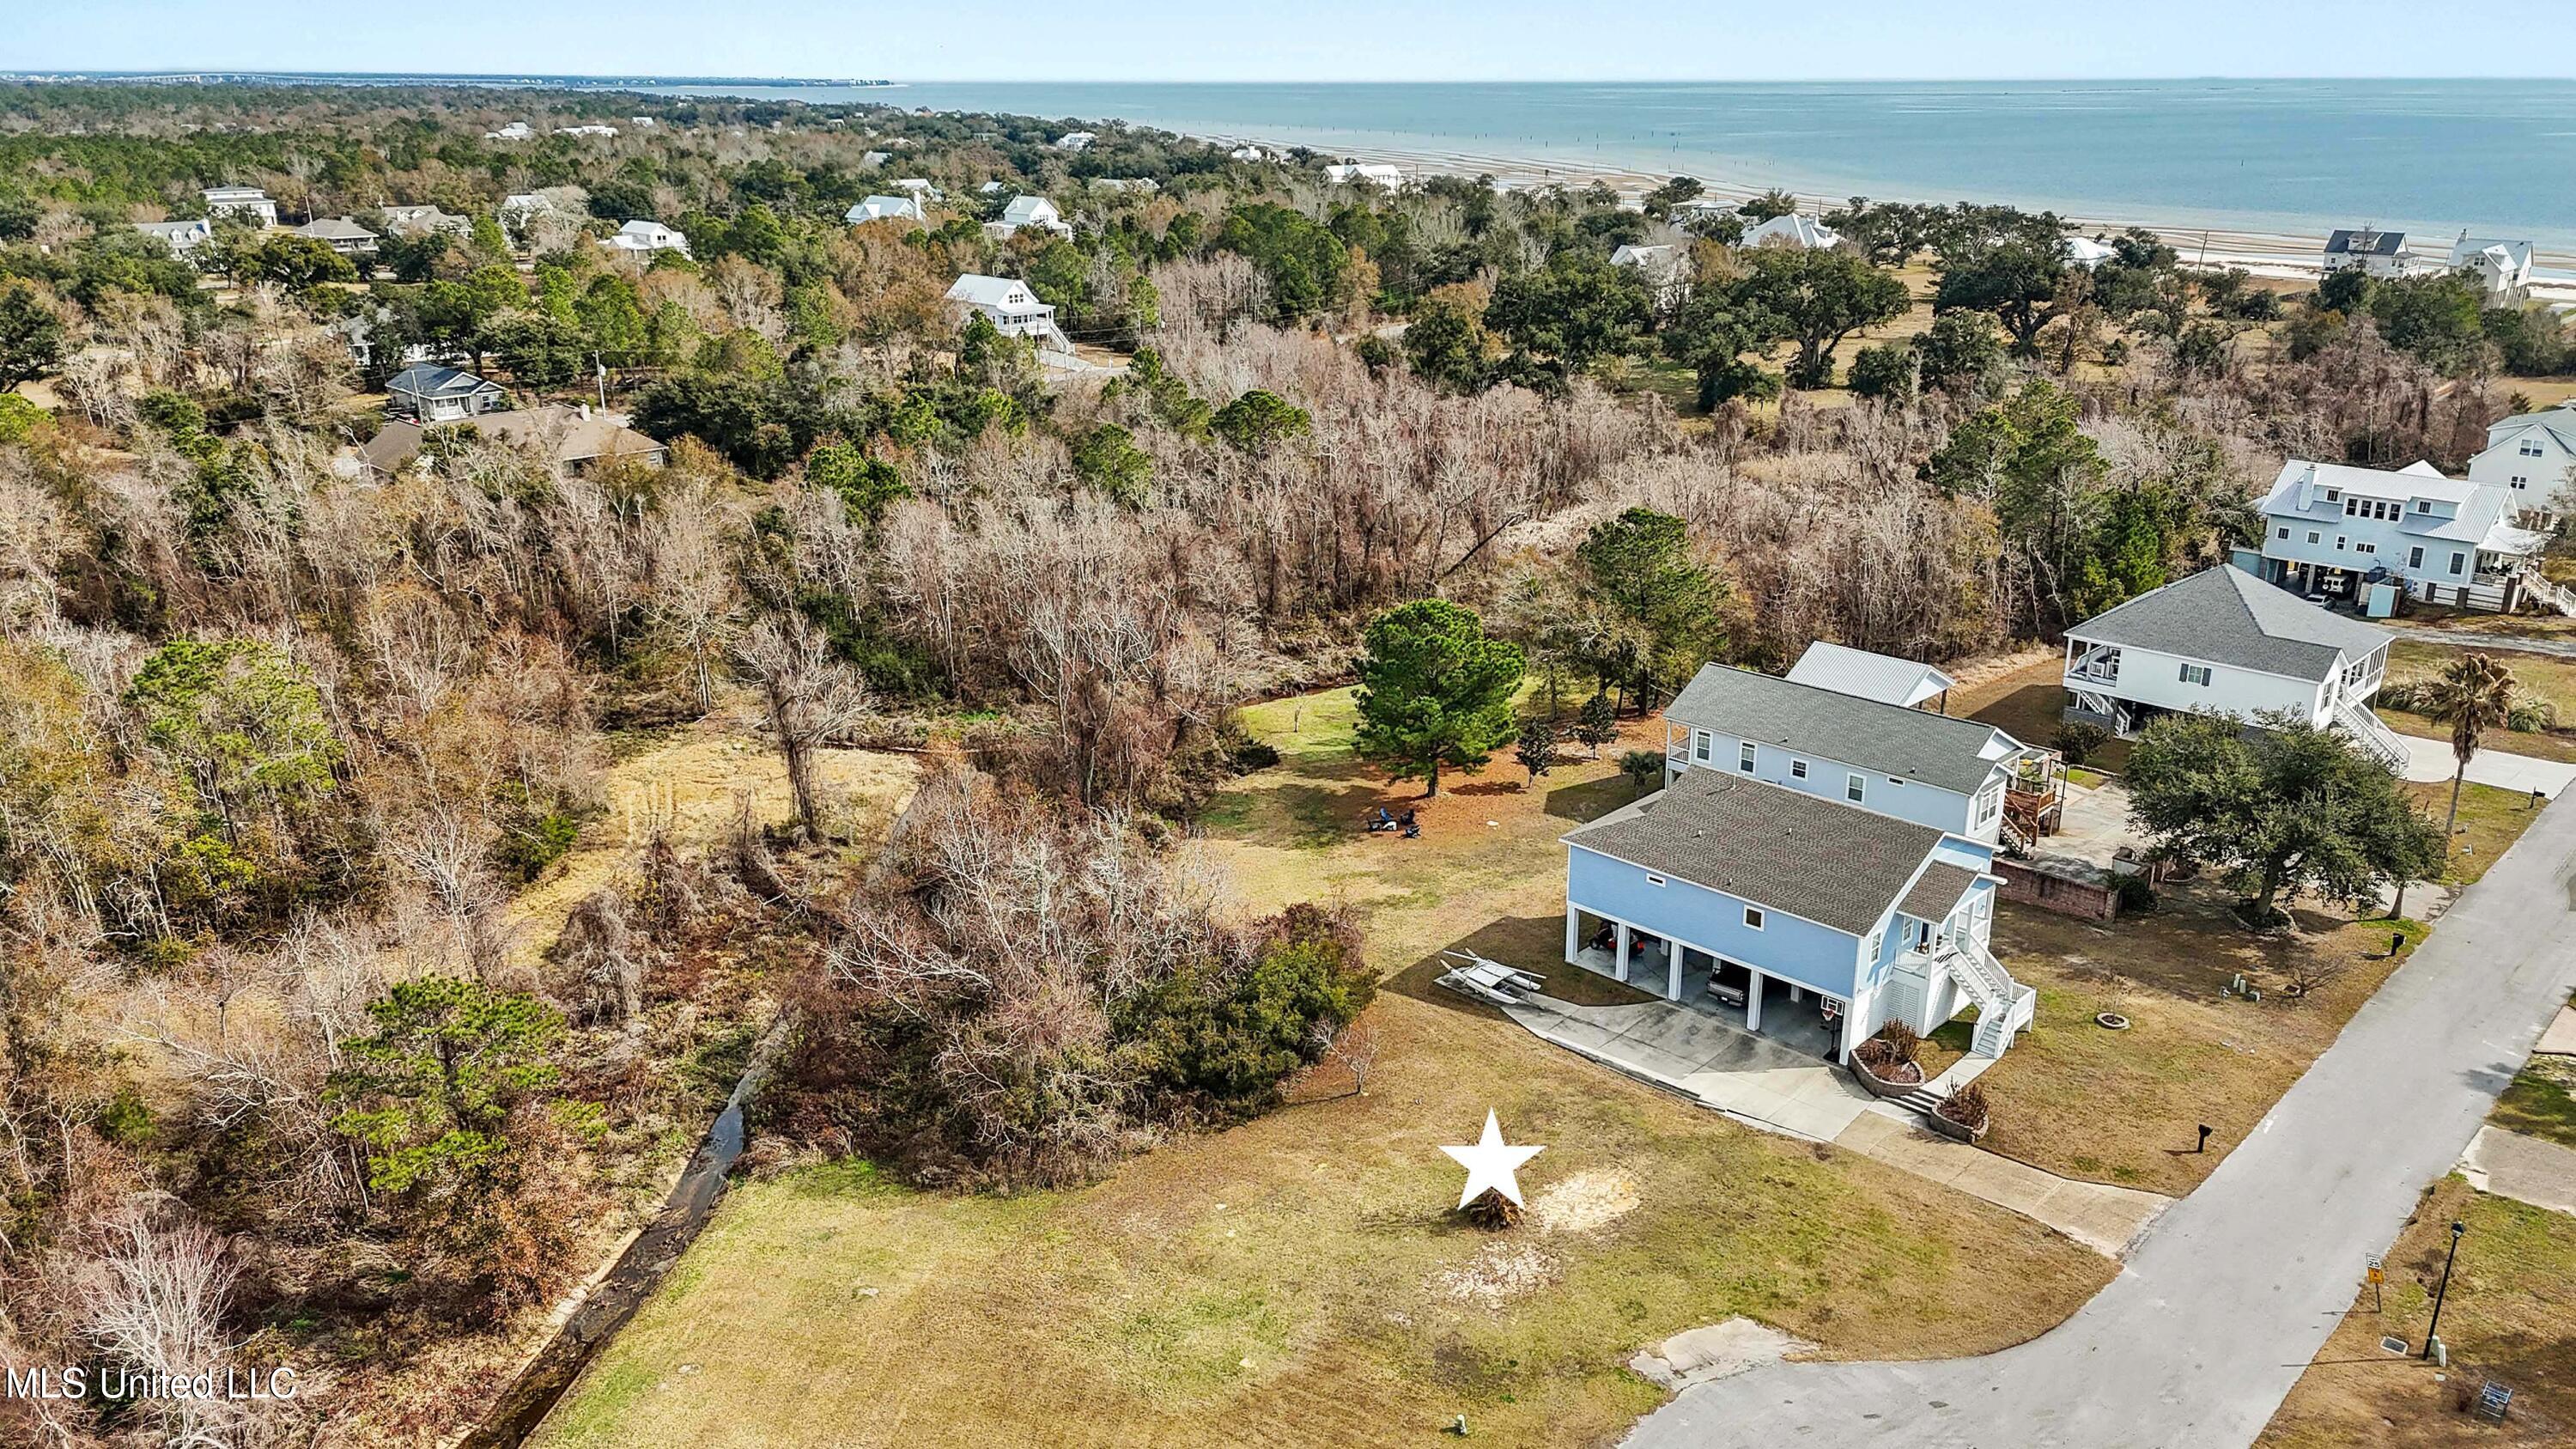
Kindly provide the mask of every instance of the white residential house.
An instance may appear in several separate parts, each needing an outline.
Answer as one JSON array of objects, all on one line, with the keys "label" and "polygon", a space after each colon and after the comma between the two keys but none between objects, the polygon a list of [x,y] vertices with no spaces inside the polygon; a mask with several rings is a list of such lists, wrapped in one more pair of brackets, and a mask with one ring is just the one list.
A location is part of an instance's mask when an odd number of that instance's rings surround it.
[{"label": "white residential house", "polygon": [[2330,273],[2357,268],[2374,277],[2392,278],[2410,275],[2417,269],[2417,262],[2409,248],[2407,234],[2364,227],[2353,229],[2337,229],[2331,233],[2322,252],[2321,267],[2323,272]]},{"label": "white residential house", "polygon": [[135,223],[136,229],[142,234],[159,238],[178,256],[185,257],[212,240],[213,232],[211,220],[197,219]]},{"label": "white residential house", "polygon": [[247,216],[266,228],[278,225],[277,207],[261,188],[244,186],[223,186],[203,190],[202,195],[210,218],[218,219],[231,215]]},{"label": "white residential house", "polygon": [[542,193],[524,193],[507,195],[497,208],[498,217],[505,225],[518,226],[535,216],[556,213],[558,208]]},{"label": "white residential house", "polygon": [[387,417],[430,424],[463,420],[507,407],[508,395],[499,385],[460,369],[436,364],[420,364],[403,369],[387,382]]},{"label": "white residential house", "polygon": [[2498,483],[2449,479],[2425,461],[2392,471],[2292,459],[2259,506],[2266,527],[2261,551],[2263,579],[2297,591],[2368,604],[2371,584],[2397,587],[2425,602],[2482,610],[2512,611],[2531,590],[2526,582],[2547,542],[2547,493]]},{"label": "white residential house", "polygon": [[871,150],[863,154],[862,163],[863,168],[872,169],[881,167],[892,158],[889,151]]},{"label": "white residential house", "polygon": [[381,208],[381,214],[390,233],[401,237],[442,232],[461,236],[470,234],[473,225],[469,218],[445,212],[435,205],[398,205]]},{"label": "white residential house", "polygon": [[2519,292],[2528,285],[2532,271],[2533,243],[2529,241],[2471,237],[2465,232],[2450,250],[2449,263],[2450,268],[2474,274],[2490,296],[2508,296]]},{"label": "white residential house", "polygon": [[1612,265],[1636,270],[1646,281],[1659,306],[1671,306],[1679,301],[1687,286],[1687,251],[1677,244],[1645,245],[1623,244],[1615,249],[1610,259]]},{"label": "white residential house", "polygon": [[1087,131],[1072,131],[1061,136],[1052,143],[1056,149],[1071,152],[1077,152],[1085,150],[1093,144],[1097,138],[1095,133]]},{"label": "white residential house", "polygon": [[317,218],[291,230],[293,234],[324,242],[339,254],[352,257],[372,255],[376,252],[379,239],[377,234],[356,223],[351,217]]},{"label": "white residential house", "polygon": [[929,180],[922,178],[902,178],[894,182],[895,189],[918,198],[926,202],[936,202],[944,199],[942,194]]},{"label": "white residential house", "polygon": [[591,123],[553,128],[553,134],[561,136],[613,138],[619,134],[618,128],[614,125]]},{"label": "white residential house", "polygon": [[2086,270],[2094,270],[2117,255],[2116,248],[2095,239],[2077,236],[2070,236],[2064,239],[2061,249],[2065,261],[2071,266]]},{"label": "white residential house", "polygon": [[1934,712],[1945,712],[1947,694],[1957,681],[1933,665],[1820,640],[1810,644],[1786,676],[1788,681],[1914,709],[1932,705]]},{"label": "white residential house", "polygon": [[484,135],[486,140],[504,142],[519,142],[533,139],[535,133],[533,127],[526,121],[514,121]]},{"label": "white residential house", "polygon": [[1380,163],[1337,163],[1328,165],[1324,168],[1326,183],[1334,185],[1373,185],[1392,190],[1401,188],[1404,179],[1401,169],[1395,165]]},{"label": "white residential house", "polygon": [[1073,234],[1073,228],[1063,220],[1056,207],[1047,198],[1023,195],[1012,198],[997,220],[983,224],[985,233],[998,240],[1006,240],[1025,228],[1033,228],[1069,239]]},{"label": "white residential house", "polygon": [[1035,339],[1042,352],[1072,353],[1072,344],[1055,322],[1055,309],[1039,299],[1024,281],[974,274],[961,275],[946,294],[948,300],[985,315],[1003,335]]},{"label": "white residential house", "polygon": [[657,221],[639,219],[626,222],[617,232],[602,240],[602,245],[613,250],[636,255],[647,255],[667,251],[676,251],[684,255],[689,253],[689,242],[684,234]]},{"label": "white residential house", "polygon": [[1228,153],[1229,159],[1240,162],[1261,162],[1271,159],[1268,153],[1262,148],[1256,145],[1246,144],[1234,148]]},{"label": "white residential house", "polygon": [[2229,564],[2210,567],[2123,603],[2067,631],[2063,681],[2068,694],[2066,719],[2094,722],[2123,736],[2133,735],[2158,715],[2173,713],[2225,716],[2253,725],[2266,715],[2285,715],[2316,727],[2338,726],[2391,770],[2403,771],[2406,748],[2368,708],[2383,679],[2392,632],[2360,619],[2331,612]]},{"label": "white residential house", "polygon": [[845,214],[845,223],[852,225],[891,220],[906,220],[926,224],[926,212],[919,196],[907,194],[902,196],[872,195],[853,205]]},{"label": "white residential house", "polygon": [[992,196],[1001,194],[1012,189],[1009,184],[999,179],[989,179],[977,185],[977,194],[984,196]]},{"label": "white residential house", "polygon": [[1782,247],[1805,250],[1823,250],[1840,246],[1842,239],[1839,234],[1816,219],[1795,212],[1770,219],[1748,229],[1739,243],[1745,247]]},{"label": "white residential house", "polygon": [[2576,399],[2549,409],[2505,418],[2488,426],[2486,447],[2471,459],[2466,474],[2472,482],[2505,488],[2521,521],[2534,528],[2554,527],[2562,493],[2576,480]]}]

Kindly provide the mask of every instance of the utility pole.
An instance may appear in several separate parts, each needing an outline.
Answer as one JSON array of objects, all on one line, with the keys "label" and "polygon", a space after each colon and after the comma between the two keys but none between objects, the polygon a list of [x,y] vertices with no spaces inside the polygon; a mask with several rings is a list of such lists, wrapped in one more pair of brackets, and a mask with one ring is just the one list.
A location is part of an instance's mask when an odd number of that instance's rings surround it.
[{"label": "utility pole", "polygon": [[2438,1324],[2459,1242],[2465,1231],[2465,1222],[2454,1220],[2450,1226],[2451,1241],[2442,1277],[2438,1286],[2427,1334],[2427,1340],[2422,1356],[2426,1360],[2432,1359],[2438,1341]]}]

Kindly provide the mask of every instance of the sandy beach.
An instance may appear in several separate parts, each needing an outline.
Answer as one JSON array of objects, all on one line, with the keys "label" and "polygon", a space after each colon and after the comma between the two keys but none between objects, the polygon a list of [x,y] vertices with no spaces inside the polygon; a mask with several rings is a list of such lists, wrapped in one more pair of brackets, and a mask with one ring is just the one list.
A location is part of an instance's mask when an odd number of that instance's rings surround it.
[{"label": "sandy beach", "polygon": [[[2111,215],[2060,213],[2086,234],[2116,232],[2137,224],[2150,227],[2178,250],[2186,267],[2241,268],[2260,278],[2304,281],[2318,276],[2325,233],[2179,226]],[[1585,187],[1598,179],[1632,200],[1670,179],[1667,173],[1480,152],[1347,147],[1339,152],[1363,161],[1396,164],[1412,177],[1489,175],[1508,190],[1547,186]],[[2576,251],[2535,250],[2532,296],[2563,308],[2576,308]],[[1769,189],[1702,177],[1708,196],[1741,202]],[[1804,209],[1819,212],[1846,204],[1848,197],[1792,191]],[[1207,137],[1228,144],[1255,144],[1283,150],[1287,143],[1254,134]],[[2446,248],[2451,237],[2418,237],[2418,251]],[[1934,198],[1892,195],[1876,199],[1922,201]]]}]

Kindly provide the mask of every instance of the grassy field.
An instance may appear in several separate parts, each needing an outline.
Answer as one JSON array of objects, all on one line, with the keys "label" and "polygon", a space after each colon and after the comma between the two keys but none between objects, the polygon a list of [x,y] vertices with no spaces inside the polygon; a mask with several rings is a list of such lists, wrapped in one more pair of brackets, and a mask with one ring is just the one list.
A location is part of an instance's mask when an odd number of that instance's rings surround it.
[{"label": "grassy field", "polygon": [[[2519,692],[2551,702],[2568,728],[2546,731],[2495,731],[2487,737],[2487,748],[2544,759],[2576,761],[2576,660],[2499,648],[2496,655],[2513,673]],[[2401,640],[2391,645],[2388,677],[2392,682],[2435,677],[2464,651],[2450,646]],[[2421,715],[2382,707],[2377,712],[2390,727],[2404,734],[2448,741],[2450,729]],[[2494,620],[2498,615],[2464,616]],[[2558,623],[2576,625],[2576,620],[2557,619]],[[2443,627],[2459,627],[2454,620]]]},{"label": "grassy field", "polygon": [[[1361,811],[1417,797],[1418,785],[1390,790],[1349,757],[1347,691],[1261,706],[1249,721],[1286,759],[1223,797],[1207,834],[1251,910],[1317,896],[1353,904],[1390,986],[1368,1017],[1381,1047],[1365,1096],[1334,1074],[1251,1125],[1165,1144],[1089,1188],[1004,1198],[913,1192],[855,1166],[812,1168],[740,1187],[662,1290],[594,1366],[539,1437],[541,1445],[1418,1444],[1463,1412],[1477,1437],[1508,1445],[1610,1442],[1661,1395],[1622,1367],[1628,1355],[1681,1329],[1748,1312],[1845,1356],[1935,1357],[1986,1350],[2042,1332],[2101,1286],[2112,1264],[2027,1220],[1850,1154],[1758,1133],[1551,1048],[1496,1015],[1429,987],[1438,949],[1460,944],[1537,969],[1561,955],[1563,831],[1631,798],[1609,759],[1563,765],[1534,791],[1504,762],[1424,805],[1421,840],[1362,834]],[[1516,1234],[1491,1238],[1452,1219],[1456,1172],[1437,1146],[1472,1138],[1491,1106],[1512,1137],[1548,1146],[1523,1174],[1533,1216]],[[1660,727],[1636,726],[1629,745],[1659,743]]]},{"label": "grassy field", "polygon": [[[2051,747],[2062,724],[2066,697],[2062,658],[2052,653],[2025,666],[1953,690],[1948,713],[1976,718],[2002,728],[2025,744]],[[2131,742],[2112,738],[2088,756],[2089,774],[2118,773],[2125,769]]]},{"label": "grassy field", "polygon": [[[2417,1449],[2468,1444],[2532,1446],[2576,1443],[2576,1217],[2476,1192],[2454,1176],[2431,1188],[2388,1255],[2380,1307],[2355,1266],[2357,1300],[2257,1442],[2266,1449],[2336,1449],[2357,1444]],[[2465,1224],[2440,1323],[2451,1361],[2447,1374],[2416,1356],[2422,1349],[2453,1220]],[[2486,1425],[2454,1408],[2453,1390],[2462,1380],[2472,1389],[2490,1376],[2514,1389],[2511,1414],[2503,1425]],[[2382,1336],[2404,1338],[2410,1351],[2401,1357],[2381,1347]]]},{"label": "grassy field", "polygon": [[2565,1056],[2535,1056],[2518,1074],[2502,1096],[2490,1118],[2497,1126],[2576,1149],[2576,1060]]},{"label": "grassy field", "polygon": [[[2463,785],[2444,880],[2456,886],[2474,883],[2532,822],[2536,815],[2529,794],[2470,782]],[[2404,789],[2438,827],[2449,811],[2451,787],[2448,782],[2409,783]]]}]

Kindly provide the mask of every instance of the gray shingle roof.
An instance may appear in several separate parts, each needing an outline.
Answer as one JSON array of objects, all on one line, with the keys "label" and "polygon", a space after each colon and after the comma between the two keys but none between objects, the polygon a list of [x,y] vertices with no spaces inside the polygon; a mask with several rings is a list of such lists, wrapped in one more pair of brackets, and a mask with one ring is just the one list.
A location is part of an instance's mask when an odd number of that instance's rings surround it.
[{"label": "gray shingle roof", "polygon": [[1566,834],[1566,842],[1859,937],[1870,930],[1904,892],[1944,832],[1714,769],[1691,769],[1633,811],[1622,811]]},{"label": "gray shingle roof", "polygon": [[2401,231],[2383,231],[2368,229],[2337,229],[2331,232],[2325,250],[2328,255],[2364,255],[2397,256],[2404,250],[2407,235]]},{"label": "gray shingle roof", "polygon": [[475,375],[449,366],[423,363],[407,368],[388,380],[388,391],[414,394],[425,398],[471,394],[486,387],[498,387]]},{"label": "gray shingle roof", "polygon": [[1979,873],[1945,861],[1934,861],[1926,866],[1920,878],[1899,904],[1900,911],[1917,919],[1937,922],[1945,919],[1979,877]]},{"label": "gray shingle roof", "polygon": [[2020,744],[1985,722],[1940,715],[1713,663],[1703,667],[1665,712],[1670,720],[1853,765],[1867,771],[1965,793],[1981,789],[1998,763],[2000,752],[1989,753],[1999,735],[2013,749]]},{"label": "gray shingle roof", "polygon": [[2288,591],[2263,583],[2231,565],[2220,564],[2136,597],[2068,631],[2071,638],[2134,648],[2318,682],[2335,670],[2339,656],[2358,658],[2379,648],[2394,636],[2378,626],[2321,609]]}]

